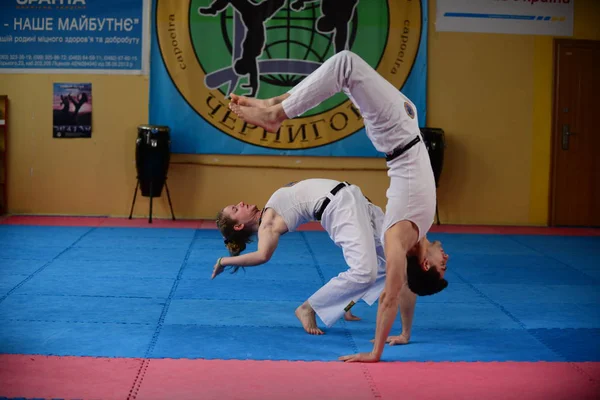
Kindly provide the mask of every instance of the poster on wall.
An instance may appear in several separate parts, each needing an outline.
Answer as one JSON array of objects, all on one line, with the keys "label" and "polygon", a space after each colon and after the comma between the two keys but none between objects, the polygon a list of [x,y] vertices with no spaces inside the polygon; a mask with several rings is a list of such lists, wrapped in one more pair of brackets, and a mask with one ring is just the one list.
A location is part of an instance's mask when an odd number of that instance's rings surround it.
[{"label": "poster on wall", "polygon": [[149,58],[149,28],[150,0],[1,0],[0,5],[0,73],[94,73],[117,74],[140,74],[147,73]]},{"label": "poster on wall", "polygon": [[436,23],[436,31],[475,32],[513,34],[548,35],[559,36],[573,36],[573,30],[574,0],[480,0],[476,1],[468,0],[437,0]]},{"label": "poster on wall", "polygon": [[287,121],[275,134],[246,124],[228,109],[229,95],[233,93],[256,99],[271,98],[287,92],[336,53],[347,50],[357,54],[416,105],[419,123],[424,126],[426,118],[427,42],[427,0],[264,0],[260,2],[248,0],[233,1],[211,0],[154,0],[152,22],[149,123],[170,126],[173,153],[320,156],[381,157],[365,134],[362,117],[345,94],[337,94],[301,116]]},{"label": "poster on wall", "polygon": [[91,83],[54,83],[53,98],[53,138],[91,138],[92,132],[92,87]]}]

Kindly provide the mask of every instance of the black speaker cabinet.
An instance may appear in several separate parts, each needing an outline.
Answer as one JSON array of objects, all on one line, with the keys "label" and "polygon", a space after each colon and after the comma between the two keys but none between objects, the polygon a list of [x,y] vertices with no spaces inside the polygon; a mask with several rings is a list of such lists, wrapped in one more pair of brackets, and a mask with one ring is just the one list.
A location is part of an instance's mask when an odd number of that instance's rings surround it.
[{"label": "black speaker cabinet", "polygon": [[429,154],[430,159],[436,183],[436,187],[439,187],[439,183],[443,167],[444,157],[444,151],[446,146],[445,139],[445,135],[443,130],[439,128],[430,128],[426,127],[420,129],[427,149]]}]

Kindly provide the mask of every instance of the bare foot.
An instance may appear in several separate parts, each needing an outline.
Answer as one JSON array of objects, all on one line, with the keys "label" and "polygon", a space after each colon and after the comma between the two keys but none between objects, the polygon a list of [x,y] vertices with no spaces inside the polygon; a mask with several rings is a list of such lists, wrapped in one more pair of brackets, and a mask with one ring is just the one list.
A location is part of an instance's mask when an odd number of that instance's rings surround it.
[{"label": "bare foot", "polygon": [[232,93],[230,95],[232,103],[242,106],[251,107],[266,108],[272,105],[274,105],[270,98],[265,100],[253,98],[244,96],[240,96]]},{"label": "bare foot", "polygon": [[344,315],[344,319],[347,321],[359,321],[362,319],[352,314],[351,311],[347,311]]},{"label": "bare foot", "polygon": [[231,102],[228,107],[241,119],[250,124],[263,128],[269,132],[276,133],[285,119],[285,114],[282,107],[279,105],[267,108],[251,107],[242,106]]},{"label": "bare foot", "polygon": [[325,333],[317,327],[316,320],[316,316],[315,312],[309,304],[306,302],[295,310],[295,314],[302,324],[303,327],[307,333],[315,335],[321,335]]},{"label": "bare foot", "polygon": [[230,95],[232,103],[237,104],[241,106],[252,107],[265,108],[269,107],[274,106],[281,103],[291,95],[289,93],[285,93],[279,96],[267,99],[258,99],[250,97],[242,96],[231,93]]}]

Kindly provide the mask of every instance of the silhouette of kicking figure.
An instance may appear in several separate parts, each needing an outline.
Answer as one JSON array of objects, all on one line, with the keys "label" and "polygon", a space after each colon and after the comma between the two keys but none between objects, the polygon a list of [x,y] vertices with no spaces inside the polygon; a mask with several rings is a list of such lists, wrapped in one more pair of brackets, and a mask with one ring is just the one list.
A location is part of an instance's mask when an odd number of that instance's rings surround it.
[{"label": "silhouette of kicking figure", "polygon": [[[348,24],[352,18],[357,4],[360,0],[321,0],[321,15],[317,20],[317,30],[324,33],[334,32],[334,36],[335,54],[347,49],[348,43]],[[289,5],[295,11],[299,11],[303,9],[306,3],[310,3],[317,0],[297,0]]]},{"label": "silhouette of kicking figure", "polygon": [[239,75],[244,75],[249,74],[250,84],[242,85],[243,88],[251,88],[251,92],[246,96],[254,97],[258,90],[258,64],[257,59],[263,52],[266,42],[266,33],[265,22],[271,18],[284,4],[286,0],[266,0],[258,4],[254,3],[250,0],[215,0],[209,7],[197,9],[200,15],[215,15],[221,12],[230,4],[240,13],[243,24],[246,28],[246,34],[242,43],[242,55],[234,62],[234,71]]},{"label": "silhouette of kicking figure", "polygon": [[77,98],[77,102],[71,95],[70,93],[68,96],[69,100],[74,104],[75,110],[73,114],[73,119],[76,120],[79,111],[82,106],[87,102],[88,98],[86,92],[79,94]]}]

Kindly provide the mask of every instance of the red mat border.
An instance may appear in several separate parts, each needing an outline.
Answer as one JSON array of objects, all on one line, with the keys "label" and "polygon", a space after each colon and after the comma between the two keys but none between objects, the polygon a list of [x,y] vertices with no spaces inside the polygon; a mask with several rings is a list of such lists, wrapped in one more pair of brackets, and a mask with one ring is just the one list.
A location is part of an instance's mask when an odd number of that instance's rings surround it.
[{"label": "red mat border", "polygon": [[[47,226],[74,226],[97,227],[121,227],[144,228],[216,229],[216,223],[211,220],[188,220],[154,219],[150,224],[147,218],[135,218],[97,217],[65,216],[10,215],[10,216],[0,217],[0,225],[24,225]],[[430,231],[431,233],[494,234],[505,235],[509,234],[526,235],[553,235],[576,236],[600,236],[600,228],[563,228],[516,226],[492,226],[470,225],[433,225]],[[322,226],[316,222],[311,222],[300,227],[299,231],[323,231]]]},{"label": "red mat border", "polygon": [[373,364],[330,362],[172,359],[161,359],[54,356],[0,354],[0,396],[11,398],[42,398],[83,399],[87,398],[154,399],[174,398],[183,399],[276,399],[303,400],[307,398],[334,399],[388,399],[435,400],[465,398],[546,400],[551,399],[595,399],[600,390],[600,362],[384,362]]}]

